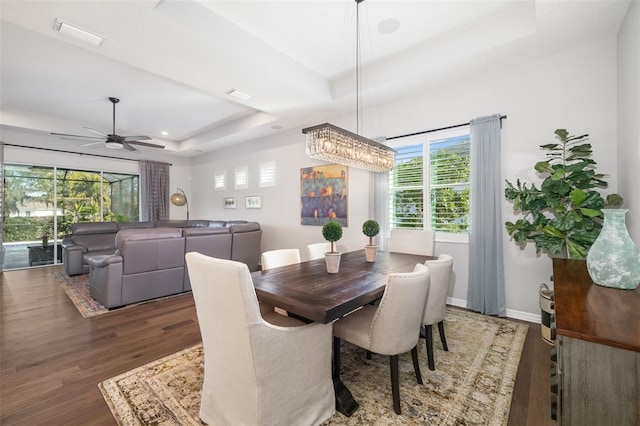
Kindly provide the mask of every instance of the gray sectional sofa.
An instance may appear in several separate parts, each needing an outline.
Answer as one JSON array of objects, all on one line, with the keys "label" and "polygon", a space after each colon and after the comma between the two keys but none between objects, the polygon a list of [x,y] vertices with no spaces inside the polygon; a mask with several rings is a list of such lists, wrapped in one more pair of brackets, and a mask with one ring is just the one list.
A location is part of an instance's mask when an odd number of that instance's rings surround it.
[{"label": "gray sectional sofa", "polygon": [[236,260],[247,264],[251,271],[258,270],[262,232],[258,223],[243,221],[167,221],[124,223],[79,223],[72,226],[73,235],[62,242],[64,270],[70,275],[89,273],[90,291],[91,296],[109,309],[141,301],[192,290],[184,260],[185,252],[196,251],[214,257]]}]

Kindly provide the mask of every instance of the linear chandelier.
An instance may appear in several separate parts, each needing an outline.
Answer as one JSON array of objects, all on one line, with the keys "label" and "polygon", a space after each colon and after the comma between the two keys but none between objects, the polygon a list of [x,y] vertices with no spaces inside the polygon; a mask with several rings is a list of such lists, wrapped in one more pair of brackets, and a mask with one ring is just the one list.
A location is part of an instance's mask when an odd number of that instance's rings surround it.
[{"label": "linear chandelier", "polygon": [[306,134],[306,153],[312,158],[360,168],[376,172],[389,171],[395,166],[395,150],[389,147],[371,140],[328,123],[303,129],[301,133]]},{"label": "linear chandelier", "polygon": [[[395,165],[395,150],[387,146],[328,123],[318,125],[303,129],[302,133],[306,135],[306,152],[311,158],[355,167],[376,172],[391,171]],[[359,5],[363,0],[355,0],[356,4],[356,108],[357,133],[359,132],[360,66],[360,48]]]}]

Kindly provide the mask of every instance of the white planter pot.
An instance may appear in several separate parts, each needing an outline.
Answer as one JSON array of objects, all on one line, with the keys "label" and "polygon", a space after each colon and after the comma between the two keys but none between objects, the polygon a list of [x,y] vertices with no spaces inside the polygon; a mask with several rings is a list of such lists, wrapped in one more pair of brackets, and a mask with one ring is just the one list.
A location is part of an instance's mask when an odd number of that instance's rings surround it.
[{"label": "white planter pot", "polygon": [[328,273],[338,273],[340,264],[341,254],[340,252],[326,252],[325,255],[326,267]]},{"label": "white planter pot", "polygon": [[367,262],[375,262],[377,254],[378,249],[378,245],[366,245],[365,248],[365,253]]}]

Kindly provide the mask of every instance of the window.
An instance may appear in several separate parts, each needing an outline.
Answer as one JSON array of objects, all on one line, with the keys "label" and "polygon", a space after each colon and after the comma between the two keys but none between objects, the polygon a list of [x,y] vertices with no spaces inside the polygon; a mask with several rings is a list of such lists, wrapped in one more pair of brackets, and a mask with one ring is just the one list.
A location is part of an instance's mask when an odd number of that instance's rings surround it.
[{"label": "window", "polygon": [[248,187],[248,167],[246,166],[242,166],[244,167],[239,167],[235,168],[235,188],[236,190],[241,189],[247,189]]},{"label": "window", "polygon": [[469,183],[470,157],[468,128],[454,132],[435,134],[404,140],[405,144],[394,146],[397,152],[396,166],[389,174],[389,228],[404,228],[431,229],[437,232],[467,234],[469,224]]},{"label": "window", "polygon": [[36,265],[27,255],[29,245],[42,244],[43,235],[47,235],[51,245],[58,245],[58,251],[52,250],[56,255],[45,262],[52,263],[61,261],[61,252],[59,241],[71,232],[72,225],[79,222],[110,221],[122,222],[139,220],[139,176],[135,175],[97,171],[89,171],[52,167],[6,163],[4,167],[5,199],[4,241],[2,249],[11,255],[5,257],[3,263],[4,270]]},{"label": "window", "polygon": [[272,187],[276,186],[276,164],[274,160],[269,162],[260,163],[259,167],[260,171],[259,176],[259,187]]},{"label": "window", "polygon": [[217,191],[222,191],[226,190],[226,183],[225,179],[226,175],[226,170],[222,170],[214,173],[214,190]]}]

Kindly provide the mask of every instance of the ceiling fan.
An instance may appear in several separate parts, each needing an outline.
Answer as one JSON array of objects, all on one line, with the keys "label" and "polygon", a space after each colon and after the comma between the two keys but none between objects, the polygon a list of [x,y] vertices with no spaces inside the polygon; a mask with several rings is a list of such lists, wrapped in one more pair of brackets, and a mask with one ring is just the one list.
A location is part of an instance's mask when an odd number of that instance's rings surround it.
[{"label": "ceiling fan", "polygon": [[150,140],[152,139],[147,136],[121,136],[116,134],[115,125],[115,113],[116,105],[120,100],[114,97],[108,97],[113,106],[113,129],[112,134],[106,134],[88,127],[83,127],[86,129],[101,136],[99,137],[88,136],[57,133],[50,133],[53,135],[67,137],[91,139],[99,139],[99,141],[88,143],[81,146],[87,146],[104,143],[105,147],[115,149],[121,149],[123,148],[130,151],[136,151],[136,149],[133,145],[164,149],[163,145],[154,144],[141,141]]}]

